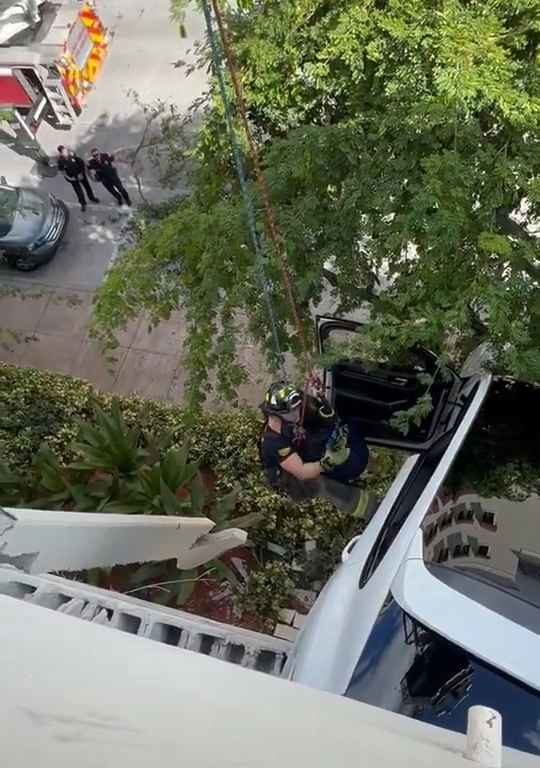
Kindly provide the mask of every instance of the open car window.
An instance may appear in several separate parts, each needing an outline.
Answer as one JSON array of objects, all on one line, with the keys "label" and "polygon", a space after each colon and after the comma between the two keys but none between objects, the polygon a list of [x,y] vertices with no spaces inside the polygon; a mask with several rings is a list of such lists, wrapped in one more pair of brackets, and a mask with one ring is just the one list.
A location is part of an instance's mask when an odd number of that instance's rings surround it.
[{"label": "open car window", "polygon": [[419,450],[434,441],[446,424],[450,391],[459,389],[462,381],[454,373],[441,365],[436,355],[420,347],[406,350],[396,359],[375,359],[374,354],[359,351],[358,341],[362,326],[357,323],[330,318],[322,318],[318,320],[319,343],[326,367],[325,379],[327,396],[333,403],[338,414],[345,420],[355,419],[359,421],[365,436],[369,441],[414,451]]}]

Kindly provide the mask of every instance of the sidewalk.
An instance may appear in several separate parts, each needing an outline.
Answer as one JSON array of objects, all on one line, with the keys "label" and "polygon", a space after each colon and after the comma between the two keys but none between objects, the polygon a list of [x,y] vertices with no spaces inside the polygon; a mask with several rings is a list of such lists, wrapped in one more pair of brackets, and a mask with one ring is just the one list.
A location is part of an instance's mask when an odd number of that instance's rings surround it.
[{"label": "sidewalk", "polygon": [[[119,337],[120,346],[113,352],[117,362],[108,361],[103,357],[98,343],[88,337],[88,327],[91,315],[93,293],[89,291],[58,292],[37,288],[32,292],[17,296],[0,296],[0,317],[9,319],[9,324],[2,322],[2,334],[0,348],[0,361],[27,367],[34,367],[86,379],[100,389],[121,395],[137,394],[147,398],[180,402],[183,396],[185,373],[182,363],[182,347],[185,336],[185,323],[181,312],[177,312],[149,333],[145,318],[132,322]],[[239,404],[257,404],[260,399],[260,392],[265,380],[264,366],[256,349],[249,344],[241,349],[241,358],[250,372],[250,382],[241,388]]]}]

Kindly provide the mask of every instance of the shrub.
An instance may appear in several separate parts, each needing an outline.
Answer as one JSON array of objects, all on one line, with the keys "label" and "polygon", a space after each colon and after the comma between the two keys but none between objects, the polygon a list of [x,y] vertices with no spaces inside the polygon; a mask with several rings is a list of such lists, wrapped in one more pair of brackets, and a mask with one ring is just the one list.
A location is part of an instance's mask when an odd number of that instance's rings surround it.
[{"label": "shrub", "polygon": [[[170,450],[189,445],[189,460],[210,472],[215,480],[215,496],[222,497],[238,488],[234,515],[261,518],[249,531],[262,567],[259,575],[253,574],[240,602],[257,604],[262,618],[275,616],[275,604],[286,605],[284,583],[293,578],[298,586],[305,584],[305,574],[288,568],[293,561],[304,563],[304,544],[307,539],[316,540],[322,579],[331,572],[346,541],[353,535],[358,524],[326,501],[318,499],[298,504],[276,493],[267,486],[260,465],[257,443],[261,427],[260,417],[253,409],[240,409],[218,414],[205,413],[193,424],[189,413],[179,406],[132,397],[116,398],[95,390],[87,383],[73,378],[0,364],[0,462],[5,476],[3,485],[12,498],[12,473],[29,471],[41,445],[45,443],[64,467],[81,458],[74,447],[80,435],[80,421],[95,422],[99,408],[111,412],[113,401],[118,403],[119,415],[127,429],[136,429],[147,436],[168,434],[167,445],[158,446],[162,457]],[[364,486],[378,497],[384,493],[395,475],[401,459],[394,451],[372,450],[371,469],[365,475]],[[278,544],[283,554],[281,563],[268,563],[268,543]],[[275,589],[275,599],[264,597],[269,589]]]},{"label": "shrub", "polygon": [[267,562],[263,567],[249,575],[242,591],[237,594],[235,601],[235,606],[239,613],[247,612],[263,618],[273,623],[277,622],[280,610],[287,604],[289,594],[296,584],[291,577],[291,569],[286,563],[274,562]]}]

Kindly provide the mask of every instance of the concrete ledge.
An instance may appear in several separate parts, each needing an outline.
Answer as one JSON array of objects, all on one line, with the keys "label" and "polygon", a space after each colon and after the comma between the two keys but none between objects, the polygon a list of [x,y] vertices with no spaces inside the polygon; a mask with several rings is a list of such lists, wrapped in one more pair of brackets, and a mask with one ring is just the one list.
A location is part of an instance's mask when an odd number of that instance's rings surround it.
[{"label": "concrete ledge", "polygon": [[207,534],[215,526],[212,521],[204,517],[196,518],[143,515],[128,515],[16,509],[0,509],[0,564],[10,564],[29,573],[44,573],[57,570],[80,570],[93,567],[103,567],[136,562],[158,561],[181,557],[188,554],[196,541]]},{"label": "concrete ledge", "polygon": [[[236,768],[240,765],[273,768],[277,765],[316,768],[359,764],[381,768],[434,768],[469,768],[473,764],[464,758],[464,736],[350,700],[249,671],[211,658],[102,627],[0,595],[0,639],[3,667],[0,713],[3,725],[3,753],[16,756],[14,765],[47,768],[115,768],[126,765],[141,768],[151,765],[181,765],[200,768]],[[504,749],[503,764],[508,768],[537,767],[538,757]]]},{"label": "concrete ledge", "polygon": [[212,533],[204,536],[194,544],[190,550],[182,553],[177,562],[178,568],[187,570],[203,564],[218,557],[228,550],[244,545],[247,540],[247,532],[243,530],[230,528],[214,534]]},{"label": "concrete ledge", "polygon": [[32,575],[24,573],[11,566],[0,566],[0,594],[61,614],[174,647],[208,655],[218,659],[276,676],[280,674],[290,650],[290,644],[270,636],[239,627],[218,622],[173,608],[166,607],[112,591],[90,586],[76,581],[48,575]]}]

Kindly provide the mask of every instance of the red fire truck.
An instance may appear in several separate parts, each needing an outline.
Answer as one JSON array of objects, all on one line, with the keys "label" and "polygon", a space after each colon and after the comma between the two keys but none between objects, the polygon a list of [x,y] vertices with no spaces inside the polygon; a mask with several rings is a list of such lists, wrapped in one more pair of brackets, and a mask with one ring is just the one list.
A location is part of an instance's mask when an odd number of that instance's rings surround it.
[{"label": "red fire truck", "polygon": [[94,86],[106,56],[108,47],[107,32],[100,18],[95,2],[70,0],[0,0],[0,119],[4,129],[34,141],[40,124],[45,121],[56,128],[69,129],[83,108],[86,97]]}]

